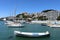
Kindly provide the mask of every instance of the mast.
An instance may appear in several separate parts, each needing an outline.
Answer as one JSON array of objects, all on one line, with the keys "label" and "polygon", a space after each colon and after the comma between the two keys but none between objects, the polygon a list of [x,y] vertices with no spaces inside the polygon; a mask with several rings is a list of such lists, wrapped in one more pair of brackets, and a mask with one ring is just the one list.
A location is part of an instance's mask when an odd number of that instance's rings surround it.
[{"label": "mast", "polygon": [[16,16],[16,7],[14,11],[14,16]]}]

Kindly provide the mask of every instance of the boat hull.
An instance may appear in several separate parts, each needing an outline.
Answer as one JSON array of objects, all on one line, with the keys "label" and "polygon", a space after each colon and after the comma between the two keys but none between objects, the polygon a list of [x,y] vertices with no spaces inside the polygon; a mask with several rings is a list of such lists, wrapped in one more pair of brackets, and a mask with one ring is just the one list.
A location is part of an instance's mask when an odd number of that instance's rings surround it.
[{"label": "boat hull", "polygon": [[49,32],[39,33],[34,33],[24,32],[20,32],[16,31],[14,32],[17,37],[45,37],[50,36]]},{"label": "boat hull", "polygon": [[20,34],[15,35],[18,37],[30,37],[34,38],[41,37],[49,37],[50,35],[51,34],[45,35],[34,36],[26,35]]},{"label": "boat hull", "polygon": [[49,27],[56,28],[60,28],[60,25],[48,25]]},{"label": "boat hull", "polygon": [[10,21],[6,21],[5,25],[6,24],[9,28],[17,28],[21,27],[20,28],[25,26],[20,23],[18,23]]},{"label": "boat hull", "polygon": [[25,26],[23,25],[9,25],[11,24],[7,25],[9,28],[23,28]]}]

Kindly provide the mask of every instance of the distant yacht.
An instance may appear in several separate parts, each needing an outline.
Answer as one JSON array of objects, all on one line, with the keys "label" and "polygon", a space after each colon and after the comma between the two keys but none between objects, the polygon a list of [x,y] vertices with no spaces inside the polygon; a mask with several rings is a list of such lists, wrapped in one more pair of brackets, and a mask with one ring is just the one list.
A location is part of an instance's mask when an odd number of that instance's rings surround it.
[{"label": "distant yacht", "polygon": [[15,22],[11,21],[7,21],[7,19],[5,23],[8,27],[23,27],[25,26],[20,23]]},{"label": "distant yacht", "polygon": [[[11,17],[13,21],[12,21],[9,19],[9,20],[5,20],[5,23],[8,27],[23,27],[24,25],[23,25],[19,22],[16,21],[16,19],[15,19],[16,17],[15,16],[16,16],[16,9],[14,13],[15,15],[13,17]],[[10,18],[10,17],[9,18]]]},{"label": "distant yacht", "polygon": [[60,21],[51,21],[46,25],[53,28],[55,28],[59,27],[60,29]]}]

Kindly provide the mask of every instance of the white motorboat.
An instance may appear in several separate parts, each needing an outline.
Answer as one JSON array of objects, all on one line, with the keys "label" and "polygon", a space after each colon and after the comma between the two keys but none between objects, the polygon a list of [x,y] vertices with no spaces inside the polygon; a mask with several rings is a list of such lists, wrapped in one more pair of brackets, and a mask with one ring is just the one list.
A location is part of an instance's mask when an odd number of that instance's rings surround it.
[{"label": "white motorboat", "polygon": [[14,23],[13,21],[7,21],[6,19],[5,24],[7,24],[8,25]]},{"label": "white motorboat", "polygon": [[55,28],[60,27],[60,21],[55,21],[48,23],[47,26]]},{"label": "white motorboat", "polygon": [[6,23],[5,24],[10,27],[23,27],[25,26],[20,23],[15,22],[11,21],[6,21]]},{"label": "white motorboat", "polygon": [[26,32],[14,31],[14,34],[17,36],[29,37],[37,37],[48,36],[50,35],[48,31],[40,33],[36,33]]},{"label": "white motorboat", "polygon": [[23,27],[25,26],[19,23],[12,23],[14,24],[9,24],[6,26],[13,27]]},{"label": "white motorboat", "polygon": [[48,27],[56,28],[60,28],[60,25],[56,24],[51,24],[47,26],[50,26]]}]

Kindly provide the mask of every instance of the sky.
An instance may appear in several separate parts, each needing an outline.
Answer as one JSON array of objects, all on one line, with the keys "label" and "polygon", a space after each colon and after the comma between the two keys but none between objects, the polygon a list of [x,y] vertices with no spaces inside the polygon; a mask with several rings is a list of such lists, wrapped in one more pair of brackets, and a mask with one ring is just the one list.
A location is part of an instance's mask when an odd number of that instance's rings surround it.
[{"label": "sky", "polygon": [[33,13],[36,12],[40,12],[44,10],[49,9],[60,10],[60,0],[0,0],[0,17],[2,17],[13,16],[15,11],[16,13],[16,15],[23,12]]}]

